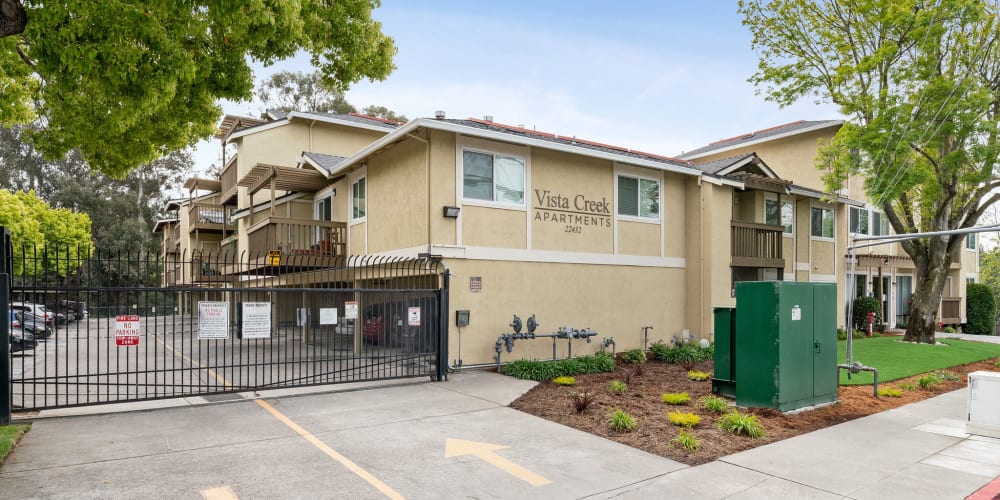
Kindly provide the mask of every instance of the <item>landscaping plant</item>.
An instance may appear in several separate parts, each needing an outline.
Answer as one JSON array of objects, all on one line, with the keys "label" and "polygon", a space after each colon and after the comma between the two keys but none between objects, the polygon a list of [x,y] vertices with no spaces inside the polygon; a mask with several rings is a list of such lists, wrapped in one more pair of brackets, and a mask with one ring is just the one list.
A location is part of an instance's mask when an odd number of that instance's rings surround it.
[{"label": "landscaping plant", "polygon": [[615,380],[609,383],[609,390],[613,393],[620,394],[624,393],[628,391],[628,385],[624,382],[619,380]]},{"label": "landscaping plant", "polygon": [[552,382],[557,385],[564,386],[571,386],[575,384],[575,378],[570,376],[561,376],[553,379]]},{"label": "landscaping plant", "polygon": [[586,389],[585,391],[573,393],[572,398],[573,406],[577,413],[581,413],[587,409],[592,404],[596,398],[596,394]]},{"label": "landscaping plant", "polygon": [[609,424],[611,429],[617,432],[631,432],[637,429],[637,424],[635,418],[626,412],[616,408],[612,411]]},{"label": "landscaping plant", "polygon": [[682,392],[680,393],[666,393],[662,395],[662,400],[666,403],[672,405],[680,405],[687,404],[691,400],[690,396],[688,392]]},{"label": "landscaping plant", "polygon": [[640,364],[646,362],[646,353],[641,349],[636,348],[625,351],[622,355],[622,360],[627,363],[632,364]]},{"label": "landscaping plant", "polygon": [[669,411],[667,415],[670,422],[677,426],[686,427],[694,427],[700,423],[700,416],[696,414],[689,412]]},{"label": "landscaping plant", "polygon": [[693,381],[704,381],[710,379],[710,374],[705,372],[695,370],[687,371],[688,378]]},{"label": "landscaping plant", "polygon": [[512,361],[503,367],[503,373],[516,378],[537,381],[551,380],[561,376],[572,376],[581,374],[607,372],[613,371],[615,367],[614,358],[609,354],[600,352],[595,355],[557,361],[520,360]]},{"label": "landscaping plant", "polygon": [[728,432],[739,435],[745,435],[754,439],[766,436],[765,431],[756,416],[739,412],[734,410],[720,417],[717,423],[719,428]]},{"label": "landscaping plant", "polygon": [[967,322],[964,328],[965,333],[981,335],[992,335],[995,329],[996,311],[996,301],[991,288],[987,285],[979,283],[968,283],[967,288],[967,297],[966,302]]},{"label": "landscaping plant", "polygon": [[710,395],[704,397],[699,400],[699,406],[705,410],[720,414],[728,411],[729,407],[728,401],[723,398],[716,396]]},{"label": "landscaping plant", "polygon": [[671,444],[682,448],[689,451],[697,451],[700,447],[700,443],[695,436],[685,429],[680,429],[677,436],[671,440]]},{"label": "landscaping plant", "polygon": [[903,394],[903,390],[896,388],[887,386],[883,386],[878,389],[878,395],[888,397],[899,397]]}]

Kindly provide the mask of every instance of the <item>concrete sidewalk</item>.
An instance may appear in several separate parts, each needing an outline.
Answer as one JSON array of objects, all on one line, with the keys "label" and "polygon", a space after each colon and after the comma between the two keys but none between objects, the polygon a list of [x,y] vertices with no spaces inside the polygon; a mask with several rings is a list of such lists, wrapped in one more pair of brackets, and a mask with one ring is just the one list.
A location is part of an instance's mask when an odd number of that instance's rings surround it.
[{"label": "concrete sidewalk", "polygon": [[512,410],[505,406],[534,384],[490,373],[469,372],[452,375],[448,383],[398,382],[370,389],[311,394],[261,393],[258,399],[204,405],[203,397],[181,402],[184,406],[117,413],[40,418],[0,471],[0,497],[9,498],[593,498],[742,498],[963,499],[1000,475],[1000,439],[964,435],[966,392],[962,390],[730,456],[694,468]]}]

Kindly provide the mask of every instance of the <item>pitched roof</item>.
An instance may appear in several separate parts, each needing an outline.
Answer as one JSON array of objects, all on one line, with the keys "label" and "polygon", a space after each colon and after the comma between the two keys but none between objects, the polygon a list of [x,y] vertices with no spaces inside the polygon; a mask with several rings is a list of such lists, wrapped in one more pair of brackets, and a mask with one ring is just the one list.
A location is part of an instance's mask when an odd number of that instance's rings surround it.
[{"label": "pitched roof", "polygon": [[469,118],[467,119],[448,119],[436,120],[463,126],[507,134],[512,136],[530,138],[559,144],[615,154],[643,160],[665,163],[677,166],[692,167],[690,162],[666,156],[644,152],[628,148],[600,143],[577,138],[573,136],[563,136],[490,121]]},{"label": "pitched roof", "polygon": [[832,120],[810,121],[801,120],[744,134],[713,142],[705,146],[683,153],[679,157],[686,160],[690,160],[710,154],[721,152],[777,139],[841,125],[844,121],[838,120]]},{"label": "pitched roof", "polygon": [[401,123],[390,120],[353,113],[343,114],[293,111],[289,112],[273,111],[268,111],[267,115],[275,119],[252,126],[240,129],[232,132],[225,139],[230,140],[261,131],[286,125],[295,119],[299,119],[360,128],[388,133],[399,127]]},{"label": "pitched roof", "polygon": [[715,175],[724,170],[749,158],[756,156],[755,152],[726,157],[701,163],[692,164],[694,167],[706,173]]},{"label": "pitched roof", "polygon": [[302,154],[302,159],[307,163],[323,173],[324,175],[328,175],[337,165],[345,159],[345,157],[305,151]]}]

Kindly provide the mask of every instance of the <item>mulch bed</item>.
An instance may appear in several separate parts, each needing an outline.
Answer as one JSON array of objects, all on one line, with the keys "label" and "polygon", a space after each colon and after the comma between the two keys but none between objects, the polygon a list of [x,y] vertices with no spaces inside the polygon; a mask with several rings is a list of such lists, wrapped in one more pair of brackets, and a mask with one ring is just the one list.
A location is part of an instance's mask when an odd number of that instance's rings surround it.
[{"label": "mulch bed", "polygon": [[[630,375],[635,366],[619,361],[615,372],[575,376],[575,386],[558,386],[549,381],[541,383],[511,404],[512,408],[690,465],[702,464],[724,456],[921,400],[964,387],[967,373],[979,370],[996,371],[995,359],[954,367],[947,370],[959,376],[959,381],[946,381],[933,388],[905,390],[900,397],[873,397],[872,386],[841,386],[838,390],[839,403],[814,410],[791,415],[764,408],[749,409],[761,422],[766,432],[766,437],[755,439],[731,434],[716,428],[717,414],[698,408],[697,399],[711,393],[711,381],[691,381],[681,366],[653,360],[646,362],[641,375]],[[691,452],[671,444],[680,429],[667,420],[667,411],[696,412],[702,421],[689,431],[700,441],[700,450]],[[609,430],[609,414],[616,408],[627,412],[636,418],[638,428],[635,432],[622,433]],[[585,411],[577,414],[572,403],[572,393],[590,390],[596,395],[595,399]],[[668,405],[661,400],[662,393],[689,392],[691,403],[679,406]],[[610,381],[630,379],[626,393],[615,394],[608,389]],[[917,386],[918,376],[879,385],[898,388],[910,384]],[[712,362],[704,362],[696,366],[697,371],[712,372]]]}]

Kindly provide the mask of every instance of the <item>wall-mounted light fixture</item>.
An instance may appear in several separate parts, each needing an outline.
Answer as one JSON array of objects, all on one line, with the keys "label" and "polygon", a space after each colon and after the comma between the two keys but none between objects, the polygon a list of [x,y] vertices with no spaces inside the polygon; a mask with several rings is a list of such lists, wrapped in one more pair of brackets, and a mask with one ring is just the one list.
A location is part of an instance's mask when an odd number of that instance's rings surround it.
[{"label": "wall-mounted light fixture", "polygon": [[443,216],[449,218],[458,218],[460,211],[460,207],[454,206],[443,206]]},{"label": "wall-mounted light fixture", "polygon": [[883,265],[886,266],[890,265],[889,264],[889,260],[887,256],[883,261]]}]

